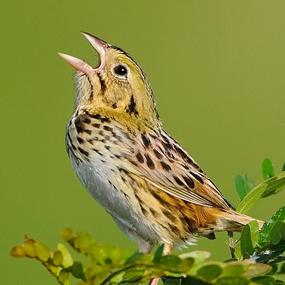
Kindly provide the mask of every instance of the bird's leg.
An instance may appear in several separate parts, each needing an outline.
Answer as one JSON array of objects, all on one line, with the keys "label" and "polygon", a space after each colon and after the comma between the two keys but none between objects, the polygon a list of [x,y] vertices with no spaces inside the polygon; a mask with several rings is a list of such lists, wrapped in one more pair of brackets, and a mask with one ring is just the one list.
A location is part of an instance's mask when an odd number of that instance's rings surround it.
[{"label": "bird's leg", "polygon": [[228,233],[229,241],[229,247],[231,256],[234,260],[236,258],[235,253],[235,242],[233,236],[233,232],[229,231],[226,233]]},{"label": "bird's leg", "polygon": [[153,244],[149,242],[142,239],[140,239],[138,243],[139,251],[142,253],[146,254],[151,252],[153,245]]},{"label": "bird's leg", "polygon": [[159,283],[160,279],[161,278],[152,278],[149,283],[149,285],[157,285]]},{"label": "bird's leg", "polygon": [[[164,244],[163,255],[167,255],[170,254],[173,248],[173,245],[171,244]],[[159,282],[160,278],[154,278],[150,280],[149,285],[157,285]]]},{"label": "bird's leg", "polygon": [[164,244],[163,255],[169,255],[171,252],[173,248],[173,245],[171,244]]}]

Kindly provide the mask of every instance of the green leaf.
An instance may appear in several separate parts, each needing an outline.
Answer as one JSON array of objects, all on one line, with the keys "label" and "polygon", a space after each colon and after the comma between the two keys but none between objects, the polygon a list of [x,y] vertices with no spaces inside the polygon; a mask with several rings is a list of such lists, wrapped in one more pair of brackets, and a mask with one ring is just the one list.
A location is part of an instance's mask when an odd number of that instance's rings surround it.
[{"label": "green leaf", "polygon": [[245,266],[245,271],[243,275],[244,277],[251,278],[264,275],[268,273],[272,270],[272,267],[270,265],[259,263],[252,263]]},{"label": "green leaf", "polygon": [[35,245],[35,241],[31,239],[27,238],[26,238],[22,246],[23,249],[26,255],[30,257],[35,257],[36,255]]},{"label": "green leaf", "polygon": [[145,270],[139,270],[131,269],[133,270],[126,271],[124,275],[123,274],[122,282],[135,282],[141,280],[144,276],[144,274]]},{"label": "green leaf", "polygon": [[66,241],[69,241],[75,238],[75,236],[76,236],[72,230],[73,229],[67,228],[66,228],[62,230],[61,235],[62,239]]},{"label": "green leaf", "polygon": [[59,282],[62,284],[69,284],[69,280],[68,282],[69,277],[69,273],[64,269],[62,269],[59,274],[58,277]]},{"label": "green leaf", "polygon": [[262,276],[260,277],[256,277],[252,278],[252,281],[258,284],[265,285],[274,285],[275,283],[275,279],[271,276]]},{"label": "green leaf", "polygon": [[247,179],[240,175],[237,175],[235,179],[235,181],[236,191],[241,201],[242,200],[243,200],[246,195],[250,192],[250,188]]},{"label": "green leaf", "polygon": [[165,256],[161,256],[158,262],[161,266],[167,269],[172,270],[174,269],[175,270],[177,266],[181,263],[181,259],[178,257],[174,255],[167,255]]},{"label": "green leaf", "polygon": [[91,243],[91,239],[90,235],[86,233],[80,233],[82,232],[78,233],[76,238],[75,241],[75,245],[80,251],[84,253],[87,252],[88,249]]},{"label": "green leaf", "polygon": [[156,250],[154,254],[153,262],[155,263],[159,261],[159,260],[163,255],[164,248],[164,244],[161,244]]},{"label": "green leaf", "polygon": [[240,242],[241,252],[244,258],[248,258],[253,254],[254,250],[253,243],[252,243],[250,227],[249,225],[245,225],[242,230],[241,235]]},{"label": "green leaf", "polygon": [[11,256],[18,258],[21,257],[26,257],[26,254],[22,246],[14,246],[11,250]]},{"label": "green leaf", "polygon": [[197,251],[193,251],[184,253],[179,255],[180,258],[183,259],[189,258],[189,257],[194,259],[195,261],[195,265],[203,262],[207,260],[208,260],[211,255],[210,252],[206,251],[198,250]]},{"label": "green leaf", "polygon": [[248,258],[254,253],[254,250],[258,242],[259,236],[259,226],[257,222],[258,221],[253,221],[243,227],[241,234],[240,243],[240,247],[241,253],[243,257]]},{"label": "green leaf", "polygon": [[280,268],[280,273],[285,273],[285,261]]},{"label": "green leaf", "polygon": [[163,278],[163,284],[166,285],[181,285],[182,281],[182,278],[164,277],[166,278]]},{"label": "green leaf", "polygon": [[221,285],[245,285],[249,284],[249,282],[246,278],[235,276],[236,277],[232,277],[226,276],[228,277],[223,277],[217,280],[218,281],[214,284]]},{"label": "green leaf", "polygon": [[50,257],[50,252],[47,246],[42,243],[37,241],[34,245],[35,245],[36,256],[40,259],[39,260],[43,261],[47,261]]},{"label": "green leaf", "polygon": [[285,189],[285,172],[281,172],[281,173],[269,179],[254,187],[239,204],[237,207],[237,211],[241,213],[247,213],[256,203],[261,197],[266,197],[270,195],[275,194],[284,189]]},{"label": "green leaf", "polygon": [[274,168],[271,160],[267,158],[268,159],[264,159],[262,163],[262,172],[264,179],[266,179],[270,178],[274,176]]},{"label": "green leaf", "polygon": [[187,277],[182,279],[181,285],[209,285],[209,283],[205,281],[199,279],[191,276],[187,276]]},{"label": "green leaf", "polygon": [[259,225],[257,221],[255,220],[252,221],[248,224],[250,228],[251,238],[252,244],[254,248],[257,246],[259,238]]},{"label": "green leaf", "polygon": [[223,276],[240,276],[244,273],[245,269],[243,265],[236,262],[232,263],[227,264],[223,271]]},{"label": "green leaf", "polygon": [[285,223],[280,221],[277,221],[272,228],[270,235],[270,242],[272,245],[276,245],[280,242],[285,239]]},{"label": "green leaf", "polygon": [[[104,261],[107,264],[113,264],[113,265],[117,264],[121,264],[122,260],[124,260],[128,257],[130,253],[126,250],[123,251],[123,250],[117,247],[112,247],[104,248],[103,246],[96,243],[97,244],[94,244],[94,240],[91,242],[93,243],[91,247],[90,248],[94,247],[94,251],[93,249],[92,252],[94,257],[102,262]],[[100,252],[100,256],[98,259],[97,254],[99,252]]]},{"label": "green leaf", "polygon": [[263,198],[267,197],[271,195],[276,194],[282,190],[284,190],[285,188],[285,172],[281,173],[277,176],[273,177],[265,182],[267,182],[267,187],[266,189],[262,195]]},{"label": "green leaf", "polygon": [[206,265],[200,268],[197,272],[198,277],[200,277],[205,280],[207,281],[211,281],[215,279],[219,276],[220,276],[223,270],[222,269],[219,265],[215,264],[208,264],[210,265]]},{"label": "green leaf", "polygon": [[285,162],[282,167],[282,171],[285,171]]},{"label": "green leaf", "polygon": [[265,247],[269,245],[276,241],[276,230],[277,229],[273,230],[276,224],[283,223],[285,222],[285,207],[282,207],[274,214],[264,226],[261,232],[260,231],[259,239],[258,243],[261,248]]},{"label": "green leaf", "polygon": [[177,267],[177,271],[178,270],[181,272],[185,272],[185,273],[189,272],[192,267],[194,263],[194,259],[190,257],[188,258],[182,259],[180,263]]},{"label": "green leaf", "polygon": [[135,263],[143,257],[144,255],[143,253],[136,251],[138,252],[136,252],[132,255],[126,259],[125,264],[126,265],[134,264]]},{"label": "green leaf", "polygon": [[71,273],[75,278],[80,279],[84,281],[86,280],[83,267],[82,263],[75,261],[71,267],[69,268],[69,272],[71,272]]},{"label": "green leaf", "polygon": [[267,185],[263,183],[262,183],[252,189],[246,196],[238,205],[237,207],[237,211],[241,213],[247,213],[260,198],[265,190],[266,190]]},{"label": "green leaf", "polygon": [[62,254],[62,259],[63,257],[62,263],[63,267],[67,268],[68,267],[72,266],[73,262],[73,260],[70,253],[64,244],[59,243],[57,246],[59,252],[60,251]]},{"label": "green leaf", "polygon": [[55,266],[61,266],[63,263],[63,256],[61,252],[62,251],[57,250],[53,252],[53,254],[52,261]]}]

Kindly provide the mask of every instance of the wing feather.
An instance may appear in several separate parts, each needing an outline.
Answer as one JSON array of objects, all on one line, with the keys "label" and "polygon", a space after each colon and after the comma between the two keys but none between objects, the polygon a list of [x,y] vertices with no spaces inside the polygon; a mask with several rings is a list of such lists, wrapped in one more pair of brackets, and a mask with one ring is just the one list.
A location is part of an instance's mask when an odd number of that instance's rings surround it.
[{"label": "wing feather", "polygon": [[[156,134],[144,134],[143,139],[139,140],[135,150],[136,156],[129,157],[132,161],[134,167],[127,169],[127,171],[145,180],[157,188],[179,199],[198,205],[209,207],[215,207],[227,209],[231,207],[222,194],[197,164],[178,143],[165,133],[160,134],[154,133]],[[138,160],[135,158],[137,157],[141,158]]]}]

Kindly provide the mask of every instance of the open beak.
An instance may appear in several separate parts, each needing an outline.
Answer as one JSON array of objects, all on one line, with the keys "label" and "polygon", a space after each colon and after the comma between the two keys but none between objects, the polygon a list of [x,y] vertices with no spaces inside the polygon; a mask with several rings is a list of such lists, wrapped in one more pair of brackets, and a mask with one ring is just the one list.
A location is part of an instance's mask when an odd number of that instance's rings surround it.
[{"label": "open beak", "polygon": [[98,67],[94,68],[92,67],[84,61],[73,56],[62,53],[58,53],[60,57],[61,57],[68,63],[77,71],[81,72],[85,74],[89,74],[94,71],[98,71],[103,68],[106,51],[106,49],[110,46],[106,42],[91,34],[90,33],[82,32],[83,35],[96,50],[98,53],[100,57],[100,64]]},{"label": "open beak", "polygon": [[86,32],[82,32],[82,34],[96,50],[100,56],[100,59],[104,59],[106,51],[106,50],[110,45],[106,43],[106,42],[91,34]]},{"label": "open beak", "polygon": [[70,55],[69,55],[62,53],[58,53],[60,57],[61,57],[68,63],[77,71],[81,72],[85,74],[89,74],[94,70],[92,67],[82,60],[77,58]]}]

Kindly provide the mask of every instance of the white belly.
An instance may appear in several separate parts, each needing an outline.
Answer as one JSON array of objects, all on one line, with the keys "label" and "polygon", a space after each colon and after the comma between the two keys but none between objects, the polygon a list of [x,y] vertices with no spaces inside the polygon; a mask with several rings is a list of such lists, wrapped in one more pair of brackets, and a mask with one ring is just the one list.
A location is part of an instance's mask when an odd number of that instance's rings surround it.
[{"label": "white belly", "polygon": [[157,242],[158,238],[151,226],[141,215],[132,202],[123,192],[116,188],[121,185],[116,184],[115,188],[111,182],[114,181],[114,175],[115,175],[107,165],[111,165],[102,162],[97,155],[92,158],[92,163],[78,163],[74,158],[72,161],[73,166],[79,178],[82,183],[96,200],[99,202],[114,219],[118,225],[127,235],[136,240],[141,244],[146,242],[151,244]]}]

